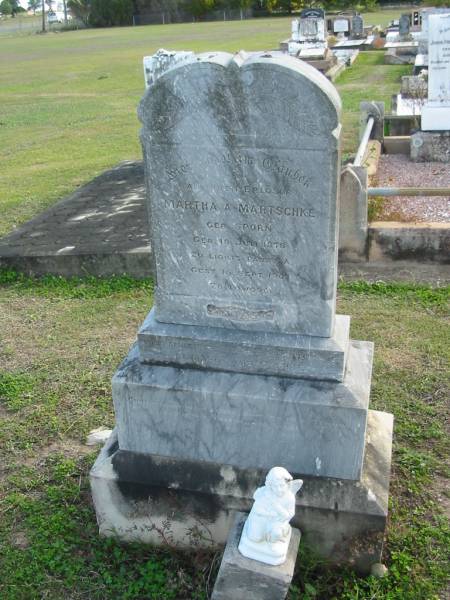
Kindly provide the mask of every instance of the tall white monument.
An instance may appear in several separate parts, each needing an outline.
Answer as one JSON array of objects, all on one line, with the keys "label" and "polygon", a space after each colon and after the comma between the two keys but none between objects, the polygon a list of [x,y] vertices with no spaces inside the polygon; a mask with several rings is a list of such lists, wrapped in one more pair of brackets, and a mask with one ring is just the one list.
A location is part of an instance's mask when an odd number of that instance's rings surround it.
[{"label": "tall white monument", "polygon": [[422,131],[450,131],[450,9],[448,13],[430,15],[428,19],[428,49],[429,59],[428,82],[428,100],[422,110]]}]

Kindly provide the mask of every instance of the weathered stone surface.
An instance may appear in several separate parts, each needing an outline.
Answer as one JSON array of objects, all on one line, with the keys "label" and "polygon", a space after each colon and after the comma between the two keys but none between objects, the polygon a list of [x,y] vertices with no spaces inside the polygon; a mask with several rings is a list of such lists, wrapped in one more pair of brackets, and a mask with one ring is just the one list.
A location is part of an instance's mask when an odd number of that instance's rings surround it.
[{"label": "weathered stone surface", "polygon": [[[230,466],[122,451],[118,447],[117,436],[113,435],[101,451],[90,473],[91,486],[101,536],[116,536],[125,541],[137,541],[165,546],[170,544],[189,549],[193,544],[212,549],[225,544],[233,519],[233,511],[250,511],[253,490],[264,482],[266,471],[234,468]],[[387,516],[393,418],[391,414],[369,411],[364,464],[361,480],[357,481],[310,477],[294,472],[294,476],[302,476],[304,483],[301,495],[297,496],[296,516],[291,524],[301,530],[304,542],[332,563],[350,563],[363,572],[368,573],[373,563],[380,562]]]},{"label": "weathered stone surface", "polygon": [[[435,269],[434,273],[435,281],[449,281],[450,274],[449,269],[450,223],[437,223],[433,224],[425,223],[406,224],[399,222],[377,222],[377,227],[371,226],[368,230],[368,247],[369,259],[374,265],[378,264],[388,271],[390,261],[396,265],[396,276],[398,280],[415,281],[420,280],[420,274],[419,267],[421,263],[428,269]],[[408,270],[408,261],[415,261],[416,268]],[[443,268],[439,269],[440,264]]]},{"label": "weathered stone surface", "polygon": [[212,327],[200,327],[187,325],[169,324],[158,322],[152,309],[138,334],[138,342],[141,361],[161,365],[174,365],[214,370],[267,375],[272,375],[342,381],[344,376],[349,340],[350,317],[345,316],[336,316],[334,335],[329,338],[261,332],[252,332]]},{"label": "weathered stone surface", "polygon": [[402,14],[399,20],[399,35],[402,37],[408,36],[410,32],[410,14]]},{"label": "weathered stone surface", "polygon": [[[441,162],[446,163],[450,162],[450,131],[441,132],[422,131],[412,134],[410,140],[410,152],[411,160],[418,162]],[[449,108],[449,119],[450,117],[450,106]]]},{"label": "weathered stone surface", "polygon": [[401,81],[401,95],[405,97],[409,97],[415,99],[419,102],[424,100],[427,96],[427,81],[424,77],[412,75],[413,76],[402,76]]},{"label": "weathered stone surface", "polygon": [[281,464],[290,471],[322,476],[358,479],[362,468],[367,409],[369,400],[373,345],[368,342],[351,342],[344,383],[175,368],[140,364],[137,348],[133,348],[113,378],[113,393],[120,449],[129,451],[229,464],[239,467],[269,469],[275,464]]},{"label": "weathered stone surface", "polygon": [[368,171],[366,167],[349,165],[341,172],[340,207],[339,238],[339,251],[341,256],[350,261],[354,260],[358,261],[365,255],[367,248],[367,233],[368,221],[367,217],[368,197],[367,193],[368,181]]},{"label": "weathered stone surface", "polygon": [[286,560],[282,565],[272,566],[246,558],[239,552],[238,547],[244,523],[248,515],[244,513],[238,512],[229,533],[225,550],[212,595],[210,600],[283,600],[287,595],[293,576],[301,535],[299,529],[293,529]]},{"label": "weathered stone surface", "polygon": [[269,54],[254,55],[244,61],[225,52],[199,55],[195,62],[175,68],[160,77],[149,89],[140,106],[140,114],[157,278],[155,301],[156,318],[163,322],[303,334],[328,337],[332,335],[335,306],[337,243],[337,182],[339,166],[340,100],[335,89],[323,76],[308,65],[291,57],[273,57]]},{"label": "weathered stone surface", "polygon": [[[155,311],[140,337],[141,355],[136,344],[112,380],[117,423],[117,442],[110,441],[91,472],[92,487],[101,533],[127,539],[182,546],[224,544],[233,510],[247,510],[257,482],[276,463],[309,481],[296,517],[321,553],[367,569],[367,561],[379,562],[386,515],[390,452],[391,421],[376,423],[376,452],[364,457],[372,442],[366,434],[373,348],[370,342],[351,342],[344,362],[349,320],[335,318],[340,101],[334,89],[318,72],[294,59],[259,54],[250,58],[213,53],[166,72],[147,90],[140,112],[157,283]],[[367,109],[376,113],[378,129],[382,123],[381,109],[372,102]],[[287,364],[298,359],[289,354],[295,348],[301,368]],[[276,365],[281,356],[282,364],[270,375],[270,359]],[[257,366],[251,366],[250,343]],[[224,357],[224,346],[235,356]],[[176,352],[169,352],[174,339]]]},{"label": "weathered stone surface", "polygon": [[415,55],[412,50],[412,52],[404,53],[403,54],[394,48],[389,48],[384,54],[384,63],[388,65],[397,65],[414,64],[415,60]]},{"label": "weathered stone surface", "polygon": [[145,226],[146,212],[144,201],[145,189],[142,163],[127,161],[103,173],[62,200],[0,240],[0,267],[14,269],[31,275],[42,276],[51,273],[67,277],[92,275],[99,276],[119,275],[125,273],[137,277],[151,276],[151,250],[148,232]]},{"label": "weathered stone surface", "polygon": [[[93,181],[79,188],[75,194],[61,201],[34,220],[30,221],[0,240],[0,266],[33,276],[52,274],[68,277],[82,277],[87,275],[104,276],[127,274],[137,278],[152,277],[152,256],[146,219],[143,166],[141,162],[124,163],[105,172]],[[449,280],[449,268],[443,271],[439,263],[430,263],[424,268],[418,260],[428,249],[424,246],[411,256],[411,263],[377,261],[373,264],[365,262],[362,256],[359,268],[354,269],[355,262],[349,263],[346,252],[342,253],[339,263],[339,275],[343,277],[352,276],[357,272],[359,278],[384,279],[384,281],[411,280],[433,283],[437,281],[444,282]],[[104,207],[104,215],[93,222],[86,215],[92,205]],[[409,237],[408,224],[404,224],[403,231],[398,231],[401,244],[404,232]],[[75,247],[72,252],[58,252],[66,245]],[[408,125],[407,131],[397,131],[396,135],[409,133],[412,126]],[[56,236],[61,238],[61,245],[53,244]],[[396,246],[392,245],[390,251],[395,259]],[[409,137],[408,142],[402,153],[409,153]],[[385,145],[391,142],[392,138],[385,138]],[[37,231],[39,236],[31,237]],[[435,233],[441,235],[439,228]]]},{"label": "weathered stone surface", "polygon": [[363,17],[360,15],[355,15],[352,17],[351,24],[351,31],[352,37],[357,39],[363,36],[364,34],[364,24]]}]

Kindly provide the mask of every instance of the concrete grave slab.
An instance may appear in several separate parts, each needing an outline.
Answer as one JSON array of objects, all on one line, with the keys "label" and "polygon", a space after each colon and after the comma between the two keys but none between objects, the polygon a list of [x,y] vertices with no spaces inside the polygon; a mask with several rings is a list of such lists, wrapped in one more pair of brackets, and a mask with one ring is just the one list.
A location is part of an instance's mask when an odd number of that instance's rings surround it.
[{"label": "concrete grave slab", "polygon": [[0,240],[0,266],[14,269],[36,276],[55,274],[69,277],[88,275],[105,276],[125,273],[137,277],[146,277],[152,274],[150,257],[151,249],[145,202],[145,186],[142,162],[128,161],[106,171],[53,206]]}]

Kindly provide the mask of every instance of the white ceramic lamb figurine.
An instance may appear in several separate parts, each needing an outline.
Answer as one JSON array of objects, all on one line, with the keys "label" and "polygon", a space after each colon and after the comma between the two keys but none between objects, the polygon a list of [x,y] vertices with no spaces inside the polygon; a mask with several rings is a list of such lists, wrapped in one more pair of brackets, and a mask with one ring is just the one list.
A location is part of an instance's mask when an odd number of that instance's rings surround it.
[{"label": "white ceramic lamb figurine", "polygon": [[289,523],[295,513],[295,495],[303,485],[302,479],[294,480],[288,471],[282,467],[273,467],[266,476],[265,485],[257,489],[254,494],[254,504],[245,523],[238,548],[243,556],[271,565],[280,565],[286,560],[292,529]]}]

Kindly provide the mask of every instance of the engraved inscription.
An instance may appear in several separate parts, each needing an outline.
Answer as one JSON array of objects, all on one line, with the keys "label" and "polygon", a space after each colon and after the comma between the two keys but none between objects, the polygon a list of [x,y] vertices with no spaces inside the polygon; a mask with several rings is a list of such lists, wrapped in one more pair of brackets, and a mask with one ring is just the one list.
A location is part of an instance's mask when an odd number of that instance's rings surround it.
[{"label": "engraved inscription", "polygon": [[274,310],[250,310],[241,306],[217,306],[211,304],[207,305],[207,315],[241,321],[260,321],[273,320],[274,316]]},{"label": "engraved inscription", "polygon": [[[311,202],[318,184],[311,175],[305,174],[298,160],[263,151],[250,153],[244,150],[219,154],[224,168],[230,168],[235,183],[217,184],[217,177],[206,184],[192,175],[201,172],[200,164],[206,164],[209,158],[208,153],[203,150],[200,155],[193,152],[194,158],[166,170],[167,177],[174,187],[173,192],[160,199],[165,210],[197,215],[188,253],[191,274],[206,277],[205,285],[211,289],[236,291],[245,296],[260,296],[270,292],[267,282],[276,281],[283,285],[288,284],[293,274],[286,252],[295,251],[295,240],[286,239],[286,229],[290,220],[315,221],[319,215]],[[277,198],[274,203],[263,199],[271,195]],[[271,183],[265,183],[264,177],[270,177]]]},{"label": "engraved inscription", "polygon": [[450,102],[450,15],[431,15],[429,22],[429,75],[428,96],[430,100],[448,105]]}]

